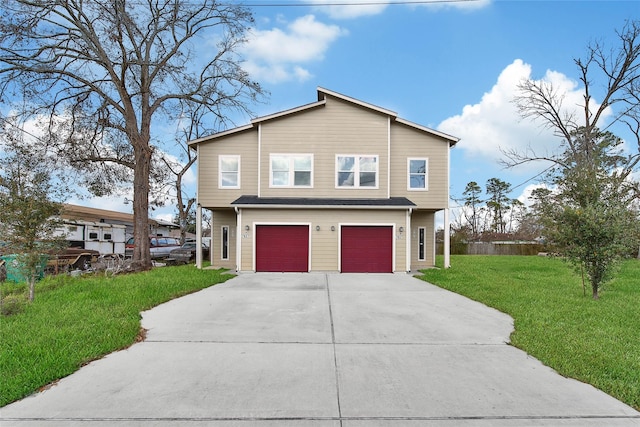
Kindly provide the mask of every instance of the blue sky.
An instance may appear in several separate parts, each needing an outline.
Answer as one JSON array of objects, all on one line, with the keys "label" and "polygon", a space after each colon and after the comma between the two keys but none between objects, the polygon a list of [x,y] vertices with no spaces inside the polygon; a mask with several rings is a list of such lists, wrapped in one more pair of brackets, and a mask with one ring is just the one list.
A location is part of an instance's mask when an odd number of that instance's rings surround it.
[{"label": "blue sky", "polygon": [[[256,116],[266,115],[315,101],[316,87],[320,86],[397,112],[401,117],[462,138],[451,154],[451,196],[460,197],[467,183],[476,180],[483,188],[488,178],[499,177],[516,187],[511,198],[521,197],[534,176],[545,167],[537,165],[505,171],[498,163],[501,148],[549,147],[558,142],[538,125],[520,120],[511,102],[517,84],[522,78],[551,79],[578,103],[581,89],[573,59],[583,57],[589,42],[601,40],[611,46],[617,46],[615,30],[622,28],[626,19],[640,19],[640,1],[470,1],[453,3],[325,6],[333,0],[247,0],[253,9],[256,22],[247,46],[242,51],[245,69],[271,93],[267,102],[253,107]],[[105,204],[114,209],[126,211],[131,207],[114,200]],[[155,211],[157,215],[167,219],[173,212],[170,208]],[[238,126],[249,121],[249,117],[236,119]]]}]

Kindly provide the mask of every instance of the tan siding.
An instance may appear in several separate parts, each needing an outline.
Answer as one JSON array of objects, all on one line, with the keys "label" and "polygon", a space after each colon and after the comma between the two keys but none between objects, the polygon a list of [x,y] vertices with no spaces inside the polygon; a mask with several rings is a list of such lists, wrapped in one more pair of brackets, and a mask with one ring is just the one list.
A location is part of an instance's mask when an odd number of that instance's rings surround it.
[{"label": "tan siding", "polygon": [[[232,270],[236,270],[236,252],[237,244],[236,215],[234,210],[230,209],[221,209],[212,212],[212,241],[210,249],[212,253],[211,258],[212,266],[219,268],[227,268]],[[222,250],[222,226],[229,226],[229,260],[221,260]]]},{"label": "tan siding", "polygon": [[[326,104],[262,121],[256,128],[231,133],[199,144],[198,176],[199,202],[203,207],[214,210],[212,245],[214,266],[234,269],[240,261],[240,270],[251,271],[254,267],[254,228],[256,223],[307,223],[311,225],[311,271],[337,271],[339,267],[339,224],[392,224],[396,226],[395,255],[394,265],[397,272],[407,269],[407,243],[411,252],[410,269],[426,268],[434,265],[434,212],[446,208],[449,202],[448,179],[449,141],[408,125],[390,120],[386,114],[328,95]],[[242,209],[242,227],[236,228],[236,213],[229,205],[241,195],[259,195],[263,197],[368,198],[406,197],[417,205],[411,216],[411,225],[407,224],[407,212],[402,210],[256,209]],[[270,157],[272,153],[313,154],[313,188],[270,188]],[[336,154],[351,155],[378,155],[378,189],[336,189]],[[241,159],[241,189],[220,189],[218,182],[218,160],[220,155],[239,155]],[[428,158],[428,191],[408,191],[407,186],[407,158]],[[221,240],[220,225],[230,225],[230,260],[220,261]],[[418,262],[417,228],[426,227],[426,260]],[[240,242],[241,261],[236,259],[236,244]],[[400,225],[412,233],[410,238],[399,231]],[[391,137],[391,159],[388,145],[389,129]]]},{"label": "tan siding", "polygon": [[[448,187],[448,153],[450,149],[448,142],[437,137],[428,135],[422,132],[395,122],[391,129],[391,195],[398,197],[407,197],[422,209],[442,209],[447,207],[449,198]],[[408,174],[407,159],[412,157],[419,158],[428,158],[428,191],[407,191],[407,178]]]},{"label": "tan siding", "polygon": [[[265,197],[330,197],[353,198],[375,198],[387,196],[387,186],[388,120],[387,116],[369,111],[337,99],[329,98],[325,107],[315,109],[283,118],[263,123],[261,131],[262,137],[262,148],[261,195]],[[269,188],[270,181],[269,153],[314,153],[314,188],[295,189]],[[335,189],[336,174],[335,169],[336,154],[361,154],[378,155],[379,166],[378,173],[379,185],[378,189]]]},{"label": "tan siding", "polygon": [[[311,271],[338,271],[339,259],[339,236],[340,224],[380,224],[396,226],[395,254],[395,271],[402,272],[406,270],[406,242],[404,233],[398,232],[399,226],[406,227],[406,211],[360,210],[340,210],[324,209],[320,210],[304,209],[280,210],[250,209],[242,209],[242,260],[241,271],[254,271],[254,261],[253,257],[254,247],[255,225],[262,223],[292,224],[297,223],[309,224],[311,228]],[[250,231],[244,231],[246,225],[250,226]],[[316,230],[316,226],[320,226],[320,231]],[[335,230],[331,231],[333,225]]]},{"label": "tan siding", "polygon": [[[228,136],[223,139],[200,144],[198,164],[199,169],[198,178],[199,203],[205,208],[225,207],[242,195],[257,195],[257,131],[248,131]],[[219,164],[218,159],[220,155],[240,155],[240,169],[241,189],[220,189],[218,182]]]}]

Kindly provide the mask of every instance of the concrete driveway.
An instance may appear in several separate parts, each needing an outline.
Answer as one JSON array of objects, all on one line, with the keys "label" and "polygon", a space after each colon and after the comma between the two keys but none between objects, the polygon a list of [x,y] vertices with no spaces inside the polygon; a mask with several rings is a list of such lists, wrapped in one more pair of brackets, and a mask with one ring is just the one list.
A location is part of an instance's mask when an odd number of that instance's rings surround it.
[{"label": "concrete driveway", "polygon": [[640,426],[640,413],[593,387],[559,375],[525,353],[506,344],[513,326],[511,317],[406,275],[362,274],[244,274],[222,284],[170,302],[143,313],[142,327],[148,329],[147,340],[94,362],[45,391],[0,409],[1,426],[185,426],[248,427],[253,426],[352,427],[375,426],[407,427],[430,426],[602,426]]}]

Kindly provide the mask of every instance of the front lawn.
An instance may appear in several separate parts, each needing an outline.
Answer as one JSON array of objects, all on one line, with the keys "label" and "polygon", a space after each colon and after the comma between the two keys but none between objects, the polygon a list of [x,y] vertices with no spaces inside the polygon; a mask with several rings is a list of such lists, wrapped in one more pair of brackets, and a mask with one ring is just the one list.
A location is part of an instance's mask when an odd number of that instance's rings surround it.
[{"label": "front lawn", "polygon": [[[223,282],[232,276],[220,270],[199,270],[190,265],[184,266],[156,268],[148,272],[107,277],[103,275],[75,278],[67,276],[48,277],[37,284],[34,303],[24,305],[20,313],[0,318],[0,407],[33,393],[41,387],[70,374],[86,363],[119,349],[126,348],[140,338],[140,312],[177,297]],[[20,286],[7,282],[0,285],[4,297],[8,292],[25,291]]]},{"label": "front lawn", "polygon": [[533,256],[451,256],[452,269],[443,270],[425,270],[422,279],[495,308],[514,317],[515,331],[511,336],[511,343],[554,369],[562,375],[589,383],[635,408],[640,410],[640,260],[629,260],[623,263],[616,279],[607,284],[598,301],[592,300],[588,282],[585,296],[583,296],[582,279],[562,260]]}]

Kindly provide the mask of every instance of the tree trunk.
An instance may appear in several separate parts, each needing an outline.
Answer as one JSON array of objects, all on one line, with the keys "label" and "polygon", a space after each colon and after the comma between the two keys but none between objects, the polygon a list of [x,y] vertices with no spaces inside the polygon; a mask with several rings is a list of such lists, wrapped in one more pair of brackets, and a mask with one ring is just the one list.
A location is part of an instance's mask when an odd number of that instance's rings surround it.
[{"label": "tree trunk", "polygon": [[148,144],[137,144],[134,148],[136,169],[134,171],[134,180],[133,184],[134,196],[133,206],[134,218],[134,243],[133,262],[136,269],[146,270],[151,268],[150,242],[149,239],[150,232],[149,223],[149,191],[150,189],[149,180],[151,161],[151,151]]},{"label": "tree trunk", "polygon": [[35,284],[36,280],[34,276],[32,275],[31,274],[28,280],[29,290],[28,300],[29,302],[33,302],[35,297]]}]

